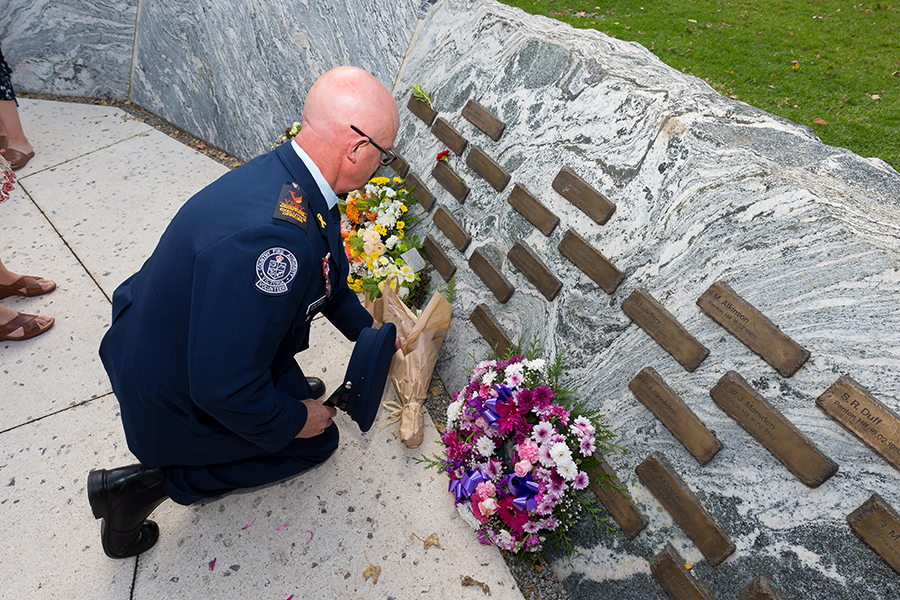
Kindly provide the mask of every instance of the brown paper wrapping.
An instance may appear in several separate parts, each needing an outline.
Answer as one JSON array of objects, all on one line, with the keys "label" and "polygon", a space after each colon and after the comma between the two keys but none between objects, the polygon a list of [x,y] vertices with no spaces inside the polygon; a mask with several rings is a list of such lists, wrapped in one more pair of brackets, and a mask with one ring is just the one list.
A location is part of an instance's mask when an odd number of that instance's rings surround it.
[{"label": "brown paper wrapping", "polygon": [[453,306],[439,293],[435,293],[425,308],[417,318],[399,298],[395,290],[386,283],[384,287],[382,313],[384,322],[394,323],[401,348],[395,352],[390,371],[390,377],[399,398],[400,403],[386,403],[387,407],[393,409],[389,422],[400,422],[401,441],[409,448],[417,448],[424,438],[424,417],[422,408],[443,341],[449,327]]}]

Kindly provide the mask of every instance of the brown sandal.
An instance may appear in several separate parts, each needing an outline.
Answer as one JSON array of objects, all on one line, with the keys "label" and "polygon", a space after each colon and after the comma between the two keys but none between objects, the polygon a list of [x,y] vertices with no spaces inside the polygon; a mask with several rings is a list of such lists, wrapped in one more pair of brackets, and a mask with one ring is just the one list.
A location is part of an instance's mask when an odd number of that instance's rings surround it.
[{"label": "brown sandal", "polygon": [[28,297],[38,296],[53,291],[56,287],[55,282],[49,289],[44,290],[38,282],[37,277],[29,276],[22,276],[17,280],[9,285],[0,284],[0,300],[14,295]]},{"label": "brown sandal", "polygon": [[3,154],[4,157],[14,171],[23,167],[35,156],[35,152],[33,151],[27,154],[20,151],[9,148],[7,148]]},{"label": "brown sandal", "polygon": [[[37,315],[19,313],[17,316],[7,323],[0,325],[0,342],[7,341],[21,341],[33,338],[49,330],[54,324],[54,320],[51,316],[48,322],[43,326],[39,325],[35,320]],[[23,329],[23,335],[19,337],[11,337],[9,334],[21,328]]]}]

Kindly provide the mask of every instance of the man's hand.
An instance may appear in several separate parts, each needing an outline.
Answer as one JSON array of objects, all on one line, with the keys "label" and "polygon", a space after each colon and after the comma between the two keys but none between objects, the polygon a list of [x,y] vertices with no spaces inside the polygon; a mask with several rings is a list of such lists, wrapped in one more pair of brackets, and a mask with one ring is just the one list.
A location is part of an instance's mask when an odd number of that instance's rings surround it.
[{"label": "man's hand", "polygon": [[337,412],[335,408],[324,405],[323,401],[311,399],[301,401],[306,405],[308,414],[306,422],[302,430],[297,434],[296,438],[311,438],[322,434],[332,423],[333,419]]}]

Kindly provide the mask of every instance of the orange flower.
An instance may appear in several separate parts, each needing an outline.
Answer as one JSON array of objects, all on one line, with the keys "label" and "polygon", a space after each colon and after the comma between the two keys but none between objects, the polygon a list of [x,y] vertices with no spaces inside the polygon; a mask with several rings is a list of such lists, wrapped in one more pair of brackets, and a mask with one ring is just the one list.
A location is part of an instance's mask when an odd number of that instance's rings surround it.
[{"label": "orange flower", "polygon": [[360,212],[356,204],[355,199],[352,199],[347,202],[346,209],[346,215],[353,223],[358,224],[360,217]]}]

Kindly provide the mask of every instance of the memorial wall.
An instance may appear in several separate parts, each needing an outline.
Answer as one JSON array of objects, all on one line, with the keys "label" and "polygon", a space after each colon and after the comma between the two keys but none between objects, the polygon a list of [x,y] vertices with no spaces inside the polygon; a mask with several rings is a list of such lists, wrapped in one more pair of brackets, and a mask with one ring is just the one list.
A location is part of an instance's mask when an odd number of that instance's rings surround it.
[{"label": "memorial wall", "polygon": [[[12,27],[63,11],[104,22],[122,46],[84,53],[115,72],[130,28],[135,41],[134,78],[130,80],[135,102],[243,158],[262,152],[299,113],[299,101],[318,72],[348,62],[371,70],[394,90],[400,106],[399,165],[425,209],[419,230],[437,282],[454,279],[454,316],[437,369],[449,390],[465,386],[471,356],[536,333],[549,353],[566,350],[569,385],[592,406],[603,409],[624,450],[604,458],[628,495],[596,486],[618,536],[584,527],[575,534],[582,554],[570,560],[550,551],[554,568],[573,598],[900,598],[900,310],[900,175],[883,162],[824,145],[808,129],[716,93],[708,84],[665,66],[642,46],[571,27],[487,0],[441,0],[434,5],[376,0],[355,3],[141,2],[140,11],[123,5],[118,22],[96,16],[80,4],[13,3],[12,16],[0,17],[5,52]],[[22,65],[41,65],[43,46],[34,46],[26,60],[17,44],[16,82],[24,89],[50,91]],[[122,97],[122,85],[99,88],[82,72],[83,95]],[[434,92],[432,109],[410,98],[413,84]],[[51,62],[72,42],[56,41],[45,48]]]}]

